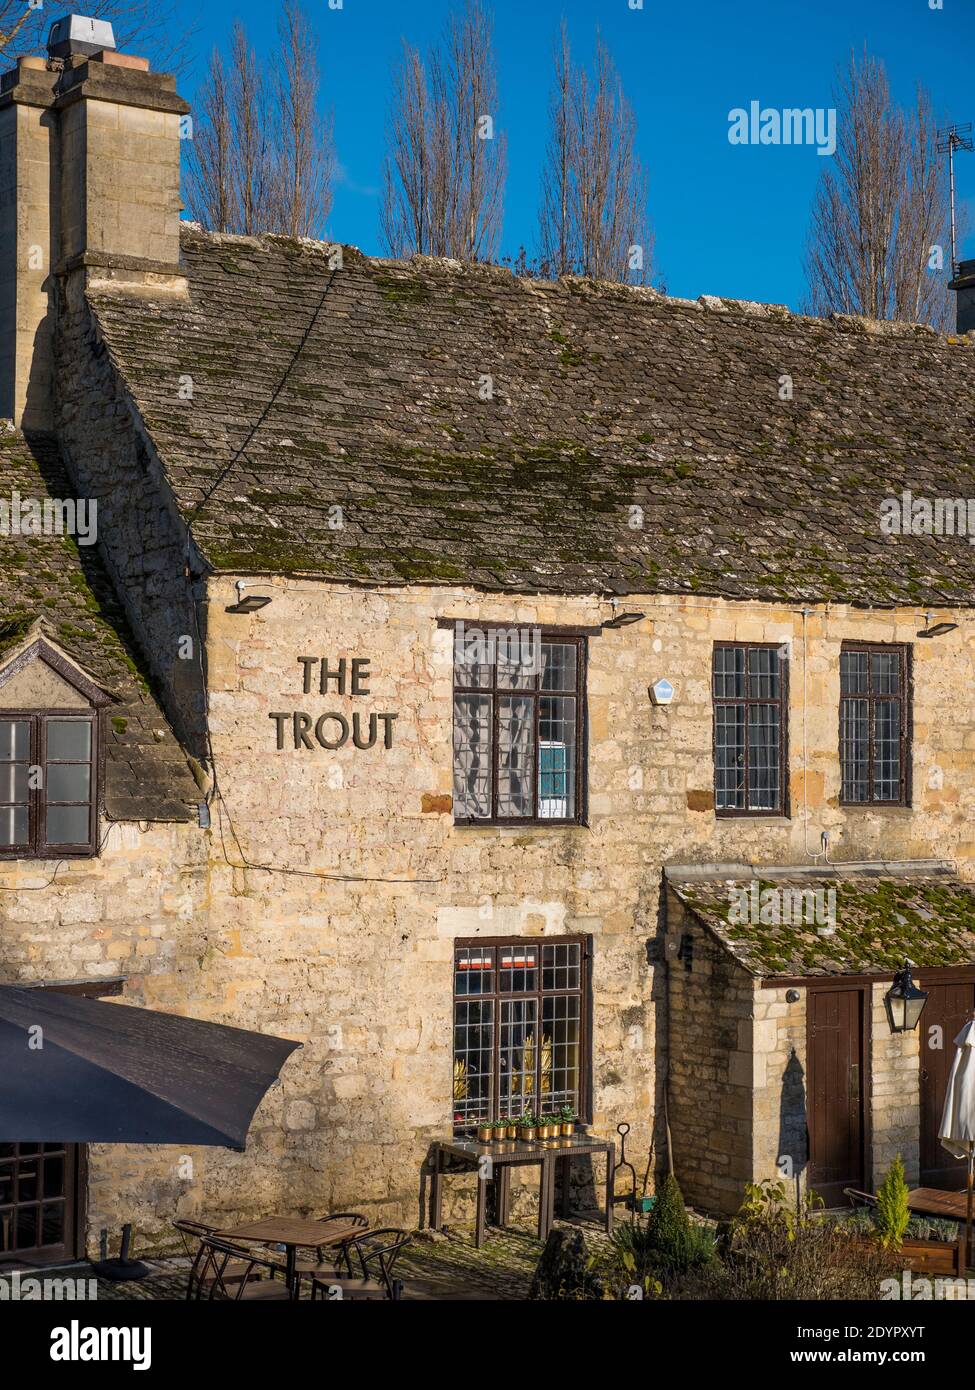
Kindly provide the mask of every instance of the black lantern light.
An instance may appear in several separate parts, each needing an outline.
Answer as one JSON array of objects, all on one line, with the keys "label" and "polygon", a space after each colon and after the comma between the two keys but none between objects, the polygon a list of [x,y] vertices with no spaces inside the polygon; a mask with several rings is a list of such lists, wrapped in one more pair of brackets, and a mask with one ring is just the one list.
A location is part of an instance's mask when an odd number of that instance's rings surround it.
[{"label": "black lantern light", "polygon": [[905,959],[904,968],[895,974],[892,987],[885,996],[885,1006],[891,1031],[895,1034],[914,1030],[917,1026],[928,998],[928,993],[915,987],[912,979],[910,963]]}]

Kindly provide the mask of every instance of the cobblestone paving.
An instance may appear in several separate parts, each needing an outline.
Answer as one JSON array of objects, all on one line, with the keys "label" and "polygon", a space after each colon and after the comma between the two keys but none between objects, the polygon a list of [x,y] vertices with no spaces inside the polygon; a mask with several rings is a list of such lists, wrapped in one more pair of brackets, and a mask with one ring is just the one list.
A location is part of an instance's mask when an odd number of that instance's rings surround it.
[{"label": "cobblestone paving", "polygon": [[[472,1243],[473,1227],[454,1226],[450,1234],[432,1239],[429,1232],[418,1232],[401,1256],[396,1270],[405,1285],[404,1298],[408,1301],[525,1300],[542,1247],[535,1237],[519,1230],[491,1233],[480,1251]],[[152,1272],[145,1280],[119,1283],[101,1279],[97,1282],[99,1301],[139,1300],[179,1301],[185,1297],[189,1261],[185,1258],[145,1259]],[[89,1277],[89,1268],[76,1266],[69,1269],[31,1271],[39,1278]],[[598,1228],[586,1223],[585,1230],[590,1244],[606,1238]]]}]

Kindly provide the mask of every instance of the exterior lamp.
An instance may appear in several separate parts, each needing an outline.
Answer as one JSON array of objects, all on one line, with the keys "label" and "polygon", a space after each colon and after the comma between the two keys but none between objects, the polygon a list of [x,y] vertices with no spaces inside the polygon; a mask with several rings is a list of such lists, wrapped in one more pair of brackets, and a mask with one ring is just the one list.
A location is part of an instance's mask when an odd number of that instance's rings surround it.
[{"label": "exterior lamp", "polygon": [[235,587],[238,599],[237,603],[226,607],[225,612],[239,614],[247,614],[255,612],[269,604],[271,600],[270,596],[255,594],[245,595],[245,590],[251,586],[245,581],[237,581]]},{"label": "exterior lamp", "polygon": [[891,1031],[895,1034],[914,1030],[917,1026],[928,998],[928,993],[915,987],[912,979],[910,963],[906,959],[903,969],[895,974],[892,986],[885,996],[885,1006]]}]

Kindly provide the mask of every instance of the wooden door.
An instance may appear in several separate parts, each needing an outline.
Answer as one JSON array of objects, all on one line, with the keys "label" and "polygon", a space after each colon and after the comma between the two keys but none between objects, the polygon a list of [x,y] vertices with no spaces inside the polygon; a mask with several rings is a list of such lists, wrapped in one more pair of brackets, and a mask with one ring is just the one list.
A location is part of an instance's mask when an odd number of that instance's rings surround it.
[{"label": "wooden door", "polygon": [[846,1205],[844,1187],[864,1188],[864,1075],[863,996],[861,990],[810,989],[807,996],[807,1111],[809,1135],[808,1185],[823,1199],[827,1207]]},{"label": "wooden door", "polygon": [[78,1257],[79,1203],[83,1200],[84,1184],[80,1179],[84,1155],[82,1146],[57,1143],[2,1143],[0,1147],[0,1269],[5,1264],[58,1264]]},{"label": "wooden door", "polygon": [[920,1021],[920,1181],[922,1186],[959,1190],[966,1185],[966,1165],[964,1160],[956,1160],[942,1147],[937,1137],[944,1105],[948,1077],[955,1054],[954,1040],[968,1019],[975,1004],[975,981],[939,984],[927,983],[922,979],[922,987],[928,990],[929,998]]}]

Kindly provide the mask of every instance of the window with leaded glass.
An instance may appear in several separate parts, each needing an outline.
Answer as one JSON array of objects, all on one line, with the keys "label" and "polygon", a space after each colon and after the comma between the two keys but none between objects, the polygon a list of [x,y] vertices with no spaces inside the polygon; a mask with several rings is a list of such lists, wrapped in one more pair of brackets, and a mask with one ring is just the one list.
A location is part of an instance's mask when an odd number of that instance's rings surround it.
[{"label": "window with leaded glass", "polygon": [[787,721],[787,664],[780,645],[715,643],[713,658],[713,691],[715,806],[718,815],[786,815],[787,766],[786,747]]},{"label": "window with leaded glass", "polygon": [[96,846],[97,804],[96,786],[97,752],[96,726],[94,716],[4,712],[0,718],[0,858],[59,858],[94,854]]},{"label": "window with leaded glass", "polygon": [[581,823],[585,817],[585,638],[543,633],[537,630],[493,629],[470,630],[454,644],[454,818],[465,824],[528,824]]},{"label": "window with leaded glass", "polygon": [[844,643],[840,656],[840,734],[841,802],[851,805],[874,804],[907,805],[909,801],[909,726],[908,679],[909,651],[905,646]]},{"label": "window with leaded glass", "polygon": [[520,1116],[527,1110],[550,1114],[566,1104],[585,1118],[587,1111],[588,1040],[585,1002],[587,995],[587,946],[584,938],[561,938],[544,941],[512,939],[461,942],[456,944],[454,962],[453,1114],[455,1127],[462,1131],[486,1120]]}]

